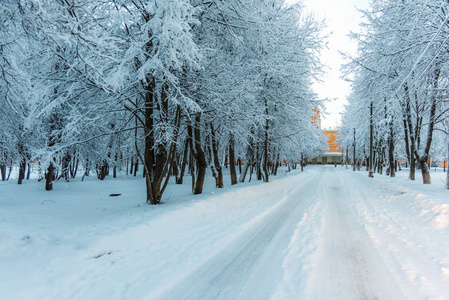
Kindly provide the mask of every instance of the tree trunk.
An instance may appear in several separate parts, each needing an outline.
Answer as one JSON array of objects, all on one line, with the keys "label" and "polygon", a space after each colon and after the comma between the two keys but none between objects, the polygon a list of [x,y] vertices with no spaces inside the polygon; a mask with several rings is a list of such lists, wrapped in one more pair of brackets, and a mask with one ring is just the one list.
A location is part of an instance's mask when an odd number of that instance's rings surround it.
[{"label": "tree trunk", "polygon": [[[176,107],[176,112],[174,120],[174,127],[170,147],[164,143],[155,144],[154,121],[155,121],[154,106],[155,104],[159,110],[158,117],[158,121],[162,123],[168,124],[169,120],[168,109],[168,101],[167,86],[161,86],[160,101],[155,100],[155,81],[153,77],[150,83],[146,85],[145,104],[144,114],[145,118],[144,131],[145,129],[145,151],[143,159],[147,196],[146,202],[152,205],[160,204],[163,193],[167,185],[171,175],[176,152],[176,147],[181,119],[181,111],[179,106]],[[167,134],[163,128],[162,135]],[[137,145],[135,150],[138,151]]]},{"label": "tree trunk", "polygon": [[394,136],[393,123],[391,120],[390,125],[390,132],[388,141],[389,151],[389,173],[390,177],[395,177],[396,167],[396,161],[394,157]]},{"label": "tree trunk", "polygon": [[90,170],[90,162],[88,158],[86,160],[85,169],[84,176],[89,176]]},{"label": "tree trunk", "polygon": [[[415,170],[416,168],[415,159],[413,155],[410,162],[410,168],[409,179],[411,180],[415,180]],[[413,147],[412,148],[413,150]]]},{"label": "tree trunk", "polygon": [[259,160],[256,166],[257,175],[257,179],[260,180],[264,179],[262,172],[261,162]]},{"label": "tree trunk", "polygon": [[237,159],[239,170],[239,176],[242,172],[242,161],[240,157]]},{"label": "tree trunk", "polygon": [[104,180],[107,174],[108,164],[107,160],[103,160],[101,164],[99,163],[96,164],[97,178],[100,180]]},{"label": "tree trunk", "polygon": [[251,135],[249,144],[247,148],[245,165],[244,168],[243,173],[240,174],[239,182],[244,182],[245,180],[248,169],[251,168],[252,164],[254,160],[254,154],[253,149],[254,145],[253,144],[253,140],[252,136],[254,132],[253,128],[251,131]]},{"label": "tree trunk", "polygon": [[[206,163],[207,165],[211,165],[212,153],[210,138],[210,135],[208,134],[206,134],[205,141],[205,151]],[[206,133],[208,132],[207,123],[205,126],[205,131]]]},{"label": "tree trunk", "polygon": [[26,161],[27,160],[23,159],[22,160],[20,163],[19,168],[19,172],[18,183],[19,185],[22,184],[24,177],[25,179],[25,173]]},{"label": "tree trunk", "polygon": [[256,172],[257,176],[257,180],[262,180],[261,164],[260,155],[260,144],[258,144],[256,149],[255,164]]},{"label": "tree trunk", "polygon": [[276,159],[274,168],[273,173],[274,176],[277,176],[277,173],[280,162],[279,164],[280,157],[280,155],[278,152]]},{"label": "tree trunk", "polygon": [[190,172],[192,183],[191,181],[192,189],[192,194],[194,191],[196,181],[195,172],[195,161],[194,152],[195,152],[193,144],[193,130],[191,125],[189,124],[187,127],[188,138],[189,144],[190,153],[189,164],[189,174]]},{"label": "tree trunk", "polygon": [[115,153],[114,158],[113,173],[113,178],[116,178],[117,176],[117,169],[118,159],[118,155],[119,154]]},{"label": "tree trunk", "polygon": [[13,168],[12,163],[10,163],[9,168],[8,175],[6,180],[7,182],[10,178],[10,176],[12,172],[12,166]]},{"label": "tree trunk", "polygon": [[356,130],[354,127],[354,131],[353,146],[353,171],[356,171]]},{"label": "tree trunk", "polygon": [[231,181],[231,185],[233,185],[237,184],[237,177],[235,165],[235,159],[234,142],[234,138],[232,133],[230,134],[229,149],[229,155],[230,169]]},{"label": "tree trunk", "polygon": [[346,155],[345,168],[347,169],[349,161],[349,155],[348,157],[349,151],[348,146],[346,149]]},{"label": "tree trunk", "polygon": [[406,84],[404,88],[405,92],[406,101],[405,110],[405,116],[406,120],[404,121],[405,131],[405,136],[409,135],[410,143],[407,138],[406,143],[410,146],[406,148],[407,154],[409,159],[410,167],[409,180],[415,180],[415,154],[414,156],[415,148],[415,138],[412,121],[411,116],[410,98],[408,85]]},{"label": "tree trunk", "polygon": [[370,153],[369,154],[369,159],[367,167],[369,172],[369,177],[372,178],[374,177],[373,168],[373,164],[375,160],[373,154],[373,140],[374,136],[373,129],[373,102],[371,102],[370,109],[370,140],[369,149]]},{"label": "tree trunk", "polygon": [[431,182],[430,171],[427,164],[427,159],[422,159],[418,161],[420,162],[419,163],[421,170],[423,182],[423,184],[430,184]]},{"label": "tree trunk", "polygon": [[265,99],[265,113],[267,118],[265,121],[265,130],[264,135],[265,133],[264,140],[264,149],[262,166],[264,174],[265,175],[264,180],[265,182],[269,182],[268,162],[268,158],[269,152],[268,154],[269,135],[268,137],[269,123],[268,116],[269,116],[267,99]]},{"label": "tree trunk", "polygon": [[5,181],[6,179],[6,164],[0,164],[0,169],[2,181]]},{"label": "tree trunk", "polygon": [[247,174],[248,168],[249,170],[249,165],[250,165],[248,161],[246,161],[244,166],[243,171],[240,175],[239,180],[239,182],[244,182]]},{"label": "tree trunk", "polygon": [[[154,113],[154,107],[157,103],[156,96],[156,85],[155,78],[151,78],[150,82],[146,85],[145,102],[145,142],[144,159],[143,163],[145,171],[146,191],[146,202],[152,205],[159,204],[160,202],[158,191],[159,191],[159,187],[154,186],[156,180],[156,170],[154,169],[160,168],[161,162],[156,166],[156,157],[154,123],[155,116]],[[165,155],[165,151],[159,146],[157,150],[162,150],[163,153],[159,154],[159,159],[162,159]],[[135,173],[137,168],[135,167]]]},{"label": "tree trunk", "polygon": [[214,177],[216,186],[217,188],[219,184],[218,180],[218,176],[216,171],[214,167],[215,166],[210,165],[211,170],[212,174],[213,178]]},{"label": "tree trunk", "polygon": [[133,176],[136,177],[138,170],[139,164],[139,160],[137,159],[135,159],[134,164],[134,172]]},{"label": "tree trunk", "polygon": [[[430,172],[427,163],[429,161],[429,157],[431,145],[433,138],[433,132],[434,130],[437,105],[437,98],[435,92],[432,92],[429,119],[428,131],[427,138],[424,150],[422,156],[420,157],[418,152],[419,151],[415,150],[415,155],[419,162],[421,169],[423,181],[423,184],[430,184],[431,182]],[[433,80],[432,84],[435,91],[438,87],[438,82],[440,74],[440,70],[436,69],[434,72],[432,80]],[[422,119],[420,119],[420,124],[422,124]]]},{"label": "tree trunk", "polygon": [[379,160],[378,168],[378,172],[381,176],[383,173],[383,160]]},{"label": "tree trunk", "polygon": [[215,168],[217,172],[216,185],[217,188],[223,188],[224,184],[223,183],[223,174],[222,169],[218,155],[218,141],[217,141],[214,127],[211,123],[211,131],[212,149],[214,160],[213,158]]},{"label": "tree trunk", "polygon": [[250,174],[248,182],[251,182],[253,171],[253,164],[251,164],[250,166],[249,164],[250,170]]},{"label": "tree trunk", "polygon": [[75,178],[76,176],[79,164],[79,153],[76,151],[74,154],[74,158],[72,159],[70,163],[70,167],[69,169],[71,178]]},{"label": "tree trunk", "polygon": [[[143,165],[145,170],[146,194],[146,202],[152,205],[159,204],[158,196],[155,192],[155,187],[153,186],[155,179],[154,180],[155,174],[155,163],[156,157],[155,153],[154,124],[154,106],[157,100],[153,99],[156,97],[155,82],[155,78],[151,78],[149,82],[145,87],[145,106],[144,113],[145,119],[144,121],[145,145],[143,161]],[[134,175],[135,177],[138,168],[136,163],[134,170]],[[138,152],[138,148],[136,145],[136,149]]]},{"label": "tree trunk", "polygon": [[48,191],[52,190],[53,188],[52,184],[54,180],[54,168],[53,163],[50,163],[46,174],[45,175],[45,190]]},{"label": "tree trunk", "polygon": [[195,118],[194,138],[195,152],[196,168],[197,166],[196,181],[194,188],[194,194],[202,194],[207,165],[204,151],[203,150],[201,142],[201,133],[200,129],[201,123],[201,116],[198,112]]}]

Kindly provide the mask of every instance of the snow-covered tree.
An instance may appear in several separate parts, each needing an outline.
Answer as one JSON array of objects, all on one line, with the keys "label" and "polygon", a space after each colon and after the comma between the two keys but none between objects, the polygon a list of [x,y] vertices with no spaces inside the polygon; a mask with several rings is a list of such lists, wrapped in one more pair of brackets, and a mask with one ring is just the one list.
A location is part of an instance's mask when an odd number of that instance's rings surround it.
[{"label": "snow-covered tree", "polygon": [[[430,174],[428,168],[435,128],[443,120],[447,113],[443,106],[444,100],[443,93],[447,80],[443,70],[448,58],[446,51],[442,51],[446,46],[447,36],[448,3],[437,1],[431,5],[421,2],[409,1],[383,0],[373,2],[371,8],[364,12],[367,21],[364,25],[365,33],[353,36],[359,41],[359,55],[351,59],[347,67],[354,75],[353,94],[347,114],[344,132],[346,145],[350,139],[350,128],[361,127],[363,131],[368,128],[367,108],[371,102],[377,108],[374,117],[376,125],[375,137],[379,163],[383,162],[378,155],[383,153],[385,148],[389,149],[389,167],[393,169],[395,146],[401,138],[404,143],[398,148],[403,148],[410,165],[410,179],[415,180],[415,162],[417,162],[422,172],[424,183],[430,183]],[[366,130],[361,140],[367,140]]]},{"label": "snow-covered tree", "polygon": [[114,175],[123,162],[130,163],[136,173],[138,157],[144,169],[148,203],[158,204],[172,174],[180,184],[187,165],[192,176],[194,194],[202,193],[207,166],[211,164],[219,187],[223,186],[222,166],[229,160],[231,172],[231,184],[237,184],[236,161],[246,161],[242,182],[247,171],[255,169],[259,178],[268,181],[270,175],[275,174],[281,161],[296,162],[321,151],[325,146],[324,136],[311,123],[312,109],[320,105],[311,89],[311,81],[320,74],[321,67],[317,58],[323,43],[320,34],[321,24],[303,14],[301,5],[288,6],[283,0],[244,1],[168,0],[133,1],[129,0],[100,1],[78,0],[55,1],[45,0],[8,0],[1,3],[4,13],[0,16],[4,30],[0,30],[1,105],[0,168],[5,179],[6,166],[19,165],[23,180],[26,163],[35,158],[46,178],[46,188],[51,191],[53,181],[76,176],[78,165],[83,164],[87,176],[94,168],[100,181],[112,170]]}]

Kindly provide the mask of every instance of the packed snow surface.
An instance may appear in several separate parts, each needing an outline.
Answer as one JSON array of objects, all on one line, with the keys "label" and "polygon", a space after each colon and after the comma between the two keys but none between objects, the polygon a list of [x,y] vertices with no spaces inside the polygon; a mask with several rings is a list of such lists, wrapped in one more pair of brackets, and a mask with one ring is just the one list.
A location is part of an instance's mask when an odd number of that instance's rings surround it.
[{"label": "packed snow surface", "polygon": [[[343,166],[306,167],[306,172],[284,173],[269,183],[253,182],[216,190],[209,182],[205,194],[198,196],[190,195],[188,182],[183,187],[171,183],[164,197],[165,205],[149,206],[144,203],[144,183],[141,179],[127,178],[82,182],[56,183],[54,192],[44,192],[42,183],[30,181],[21,186],[9,182],[0,184],[0,299],[346,299],[449,299],[449,193],[442,182],[444,172],[432,173],[434,184],[429,185],[408,181],[405,169],[392,179],[377,174],[373,180],[364,172],[355,172]],[[120,197],[108,197],[112,193],[121,193]]]}]

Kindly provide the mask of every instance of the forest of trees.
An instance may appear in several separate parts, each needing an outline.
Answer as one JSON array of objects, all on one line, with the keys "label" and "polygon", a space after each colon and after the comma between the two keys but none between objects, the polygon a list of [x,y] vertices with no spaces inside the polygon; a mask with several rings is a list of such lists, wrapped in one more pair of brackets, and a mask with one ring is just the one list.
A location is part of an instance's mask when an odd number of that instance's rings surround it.
[{"label": "forest of trees", "polygon": [[[229,160],[232,184],[246,180],[253,171],[259,180],[269,181],[269,176],[275,174],[281,161],[296,165],[326,149],[326,141],[320,130],[311,124],[312,109],[323,106],[311,88],[312,82],[323,72],[318,53],[324,46],[321,31],[323,24],[304,14],[301,5],[288,5],[282,0],[2,0],[0,4],[0,159],[1,180],[7,180],[13,167],[19,168],[18,184],[29,177],[30,163],[37,165],[42,187],[50,191],[55,181],[96,174],[101,181],[108,175],[116,177],[119,171],[145,177],[147,203],[159,204],[170,177],[181,185],[187,171],[192,177],[192,193],[202,194],[206,170],[210,168],[219,188],[224,186],[222,168]],[[420,26],[396,32],[389,26],[392,41],[402,41],[395,35],[420,36],[401,44],[388,44],[389,48],[377,53],[378,23],[369,25],[370,38],[365,43],[366,53],[358,60],[362,66],[378,60],[381,73],[371,73],[363,69],[357,70],[358,83],[356,89],[376,99],[376,123],[381,121],[381,104],[387,100],[385,116],[397,116],[382,121],[391,125],[395,143],[400,140],[398,103],[406,102],[413,110],[418,103],[421,121],[415,124],[416,114],[410,116],[412,129],[424,133],[430,115],[438,125],[443,118],[446,70],[443,66],[446,49],[425,70],[425,75],[415,73],[407,77],[402,73],[421,49],[431,42],[432,50],[426,52],[426,58],[439,49],[447,26],[440,30],[435,40],[429,41],[447,14],[445,10],[431,8],[431,20],[423,20],[422,8],[417,5],[413,9],[414,20],[390,20],[391,24],[408,27],[415,19],[421,21]],[[393,97],[387,91],[398,79],[404,81],[402,90]],[[420,155],[420,161],[428,155],[419,148],[421,144],[414,139],[416,155]],[[244,160],[243,171],[238,179],[235,169]],[[421,72],[428,61],[423,59],[415,70]],[[376,86],[361,86],[367,79],[374,80]],[[357,126],[364,126],[365,119],[357,118]],[[382,77],[388,71],[394,78]],[[394,52],[383,57],[385,50]],[[397,55],[397,64],[390,63]],[[83,174],[77,174],[78,168],[83,170]]]},{"label": "forest of trees", "polygon": [[[449,104],[448,100],[449,78],[449,3],[445,0],[422,1],[404,0],[381,0],[372,2],[370,8],[362,12],[365,18],[362,32],[351,36],[359,43],[357,56],[347,58],[349,62],[345,67],[348,80],[352,80],[352,91],[343,121],[340,137],[343,148],[353,151],[355,145],[356,158],[367,162],[370,155],[370,124],[372,120],[372,129],[373,169],[382,174],[383,165],[387,168],[388,175],[394,177],[397,159],[406,158],[410,172],[409,179],[414,180],[417,167],[421,171],[424,185],[431,182],[429,168],[430,160],[447,160],[449,141]],[[373,108],[372,118],[370,111],[371,104]],[[449,188],[449,173],[446,187]]]}]

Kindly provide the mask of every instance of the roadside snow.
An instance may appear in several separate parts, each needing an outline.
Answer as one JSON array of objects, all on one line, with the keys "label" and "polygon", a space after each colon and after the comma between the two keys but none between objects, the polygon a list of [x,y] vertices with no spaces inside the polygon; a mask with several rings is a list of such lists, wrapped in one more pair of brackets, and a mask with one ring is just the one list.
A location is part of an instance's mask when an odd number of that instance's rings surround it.
[{"label": "roadside snow", "polygon": [[[144,183],[141,179],[121,178],[116,180],[57,183],[53,192],[45,192],[41,183],[31,181],[20,187],[10,182],[0,184],[0,299],[444,299],[449,293],[449,212],[448,191],[443,188],[444,172],[432,173],[434,184],[425,186],[408,180],[405,169],[394,179],[378,175],[372,180],[363,172],[325,166],[307,168],[305,172],[286,175],[285,170],[271,183],[252,182],[218,190],[208,181],[204,195],[194,196],[190,194],[188,181],[182,186],[171,184],[167,190],[164,205],[150,207],[144,203]],[[112,193],[122,193],[120,197],[108,197]]]}]

